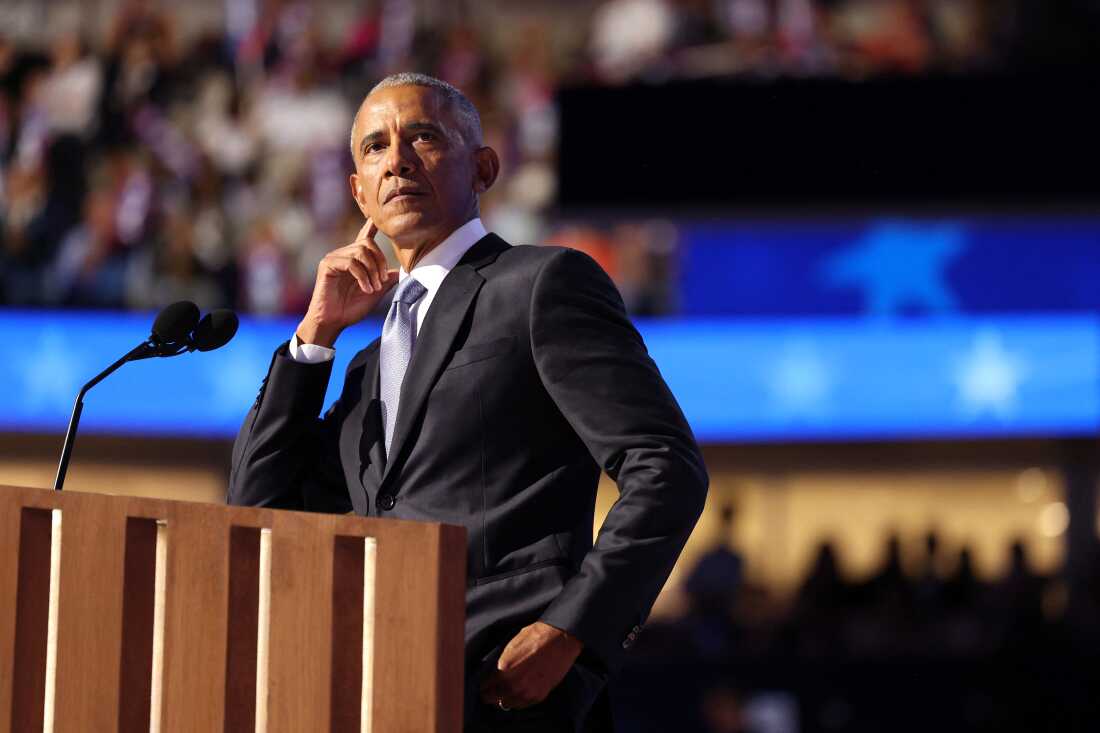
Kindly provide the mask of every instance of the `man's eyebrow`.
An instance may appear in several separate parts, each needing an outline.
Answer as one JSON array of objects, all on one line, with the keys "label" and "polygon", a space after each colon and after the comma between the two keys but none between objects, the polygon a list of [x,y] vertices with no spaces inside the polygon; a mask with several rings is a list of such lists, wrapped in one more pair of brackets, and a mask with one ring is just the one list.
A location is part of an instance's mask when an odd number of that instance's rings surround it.
[{"label": "man's eyebrow", "polygon": [[362,139],[359,148],[361,152],[364,151],[368,144],[375,142],[384,138],[386,133],[382,130],[376,130],[365,135]]},{"label": "man's eyebrow", "polygon": [[[403,131],[408,132],[428,131],[436,133],[443,137],[447,137],[442,127],[433,122],[425,120],[426,121],[414,121],[407,123],[403,126]],[[365,135],[362,139],[359,148],[362,153],[365,149],[369,144],[385,139],[387,133],[383,130],[375,130]]]},{"label": "man's eyebrow", "polygon": [[406,124],[403,129],[411,132],[427,130],[436,132],[442,135],[443,131],[441,127],[435,123],[430,121],[414,121]]}]

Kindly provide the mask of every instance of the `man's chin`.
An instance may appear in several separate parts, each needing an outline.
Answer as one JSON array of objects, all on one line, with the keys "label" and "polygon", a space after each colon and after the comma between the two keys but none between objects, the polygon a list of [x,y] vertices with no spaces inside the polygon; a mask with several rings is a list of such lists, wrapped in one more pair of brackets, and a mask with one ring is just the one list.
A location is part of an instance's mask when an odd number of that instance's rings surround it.
[{"label": "man's chin", "polygon": [[414,247],[426,238],[430,237],[435,221],[420,212],[410,211],[389,216],[384,223],[379,223],[378,227],[397,247]]}]

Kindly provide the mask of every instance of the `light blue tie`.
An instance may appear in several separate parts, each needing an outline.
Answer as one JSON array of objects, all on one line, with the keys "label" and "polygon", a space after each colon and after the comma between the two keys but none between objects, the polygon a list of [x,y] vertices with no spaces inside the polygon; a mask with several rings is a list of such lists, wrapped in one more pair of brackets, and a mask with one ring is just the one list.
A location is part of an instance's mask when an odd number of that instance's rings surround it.
[{"label": "light blue tie", "polygon": [[384,446],[388,457],[395,427],[402,383],[411,357],[416,338],[416,320],[412,313],[412,307],[427,291],[425,286],[409,275],[398,285],[382,329],[380,360],[380,379],[381,411],[384,430]]}]

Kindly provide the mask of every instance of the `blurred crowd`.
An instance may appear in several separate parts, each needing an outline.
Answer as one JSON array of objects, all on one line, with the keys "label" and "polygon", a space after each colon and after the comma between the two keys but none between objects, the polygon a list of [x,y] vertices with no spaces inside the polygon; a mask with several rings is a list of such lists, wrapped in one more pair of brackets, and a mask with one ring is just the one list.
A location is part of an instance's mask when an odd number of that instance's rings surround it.
[{"label": "blurred crowd", "polygon": [[[668,686],[670,669],[684,671],[683,693],[697,704],[696,717],[677,729],[733,733],[798,730],[1086,730],[1080,727],[1039,726],[1035,720],[1054,721],[1057,698],[1079,706],[1093,701],[1079,686],[1096,677],[1075,677],[1077,666],[1100,651],[1100,577],[1092,579],[1082,596],[1073,597],[1060,574],[1044,575],[1032,568],[1022,540],[1008,546],[1006,568],[998,579],[984,580],[975,572],[971,552],[965,545],[949,553],[940,535],[932,530],[918,543],[903,543],[897,535],[886,538],[880,566],[867,577],[847,576],[835,541],[823,541],[794,595],[783,598],[745,577],[744,559],[732,543],[722,542],[702,557],[684,582],[689,605],[681,617],[648,625],[638,649],[642,661],[629,678],[639,700],[653,693],[652,686]],[[723,537],[731,538],[733,509],[725,508]],[[1068,709],[1078,719],[1100,720],[1093,710]]]},{"label": "blurred crowd", "polygon": [[686,583],[692,606],[684,632],[688,633],[693,654],[710,658],[782,649],[804,659],[850,659],[903,657],[954,658],[990,654],[1009,645],[1035,644],[1045,622],[1061,617],[1064,601],[1054,580],[1038,574],[1029,565],[1024,545],[1018,541],[1009,548],[1009,565],[1003,576],[992,583],[982,581],[975,573],[970,550],[963,546],[953,557],[944,553],[937,533],[928,534],[919,564],[907,569],[898,537],[891,537],[884,548],[882,564],[870,577],[850,580],[841,572],[837,549],[832,542],[823,543],[792,601],[779,612],[764,590],[743,582],[736,552],[722,547],[705,556]]},{"label": "blurred crowd", "polygon": [[[146,0],[120,0],[102,33],[87,5],[44,4],[12,1],[5,18],[23,13],[24,34],[13,20],[0,27],[0,305],[151,308],[180,298],[262,314],[299,313],[308,301],[316,264],[324,252],[350,242],[361,225],[345,183],[352,166],[346,138],[353,114],[366,89],[396,69],[425,71],[460,86],[482,111],[487,142],[503,154],[504,175],[482,204],[489,226],[513,242],[564,244],[587,250],[616,278],[633,313],[660,314],[674,309],[676,230],[662,221],[593,224],[566,221],[555,216],[557,125],[555,90],[565,84],[606,84],[715,76],[842,76],[979,71],[1012,62],[1029,21],[1027,0],[610,0],[600,3],[431,3],[406,0],[311,3],[298,0],[211,0],[184,6]],[[218,21],[197,28],[178,17],[213,6]]]}]

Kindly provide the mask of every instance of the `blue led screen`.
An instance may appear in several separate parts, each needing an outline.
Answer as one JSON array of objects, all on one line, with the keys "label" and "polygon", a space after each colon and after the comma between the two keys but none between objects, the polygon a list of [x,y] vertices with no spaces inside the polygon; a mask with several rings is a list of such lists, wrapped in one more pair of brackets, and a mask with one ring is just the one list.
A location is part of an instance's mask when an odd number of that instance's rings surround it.
[{"label": "blue led screen", "polygon": [[950,218],[858,218],[721,221],[689,223],[680,227],[681,260],[678,287],[683,315],[862,315],[891,318],[996,313],[1100,312],[1100,217],[973,217]]},{"label": "blue led screen", "polygon": [[[689,221],[678,224],[677,315],[636,322],[701,441],[795,441],[1094,435],[1100,433],[1100,217],[961,216],[953,218],[811,218]],[[222,351],[128,364],[89,394],[82,429],[105,433],[233,436],[254,398],[275,348],[291,334],[297,319],[244,318],[238,336]],[[78,387],[147,335],[153,314],[90,313],[0,310],[5,357],[1,361],[0,430],[63,431]],[[335,399],[347,360],[381,330],[377,319],[347,331],[341,340],[328,401]]]},{"label": "blue led screen", "polygon": [[[1094,434],[1100,427],[1100,318],[1084,315],[926,319],[889,324],[871,319],[661,319],[637,323],[654,357],[701,441],[839,440]],[[295,319],[244,319],[237,337],[220,351],[127,364],[87,395],[81,431],[122,434],[233,436],[254,399],[275,347],[293,333]],[[0,311],[6,354],[0,361],[0,380],[7,386],[0,398],[0,430],[63,431],[79,387],[145,336],[153,315]],[[377,320],[346,331],[338,345],[336,370],[326,401],[335,399],[347,360],[381,330]]]}]

